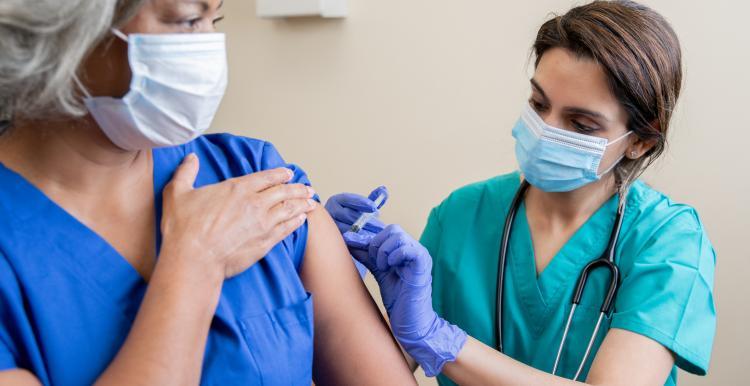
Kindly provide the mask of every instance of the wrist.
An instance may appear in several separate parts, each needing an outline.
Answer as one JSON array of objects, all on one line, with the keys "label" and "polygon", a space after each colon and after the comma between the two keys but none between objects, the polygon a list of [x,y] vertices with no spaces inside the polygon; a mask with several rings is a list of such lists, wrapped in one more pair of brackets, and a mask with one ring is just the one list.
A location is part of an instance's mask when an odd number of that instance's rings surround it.
[{"label": "wrist", "polygon": [[225,277],[225,270],[223,266],[197,252],[201,248],[187,248],[167,243],[164,243],[159,254],[155,270],[168,271],[170,274],[181,275],[183,280],[215,286],[221,286]]},{"label": "wrist", "polygon": [[466,343],[467,335],[463,330],[441,318],[435,314],[434,319],[430,326],[422,337],[397,337],[401,344],[411,357],[415,359],[423,369],[428,377],[432,377],[440,374],[446,363],[455,361],[460,351]]}]

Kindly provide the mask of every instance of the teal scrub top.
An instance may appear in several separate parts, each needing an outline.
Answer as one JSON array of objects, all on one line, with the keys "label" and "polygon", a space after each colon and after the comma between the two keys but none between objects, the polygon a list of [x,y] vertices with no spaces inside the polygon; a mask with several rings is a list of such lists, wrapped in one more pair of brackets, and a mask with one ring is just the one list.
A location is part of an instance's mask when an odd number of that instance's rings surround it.
[{"label": "teal scrub top", "polygon": [[[673,201],[638,180],[632,187],[627,199],[623,225],[615,258],[621,272],[621,284],[612,315],[604,320],[579,380],[585,380],[598,349],[610,327],[634,332],[655,340],[674,353],[676,363],[664,385],[676,385],[678,367],[695,374],[704,375],[708,369],[716,322],[713,289],[715,254],[695,210],[690,207]],[[437,313],[475,338],[492,347],[495,341],[494,322],[499,248],[505,220],[513,197],[520,184],[520,175],[516,172],[466,186],[454,192],[431,212],[421,240],[433,257],[433,303]],[[584,265],[604,252],[615,218],[617,199],[616,195],[598,209],[553,258],[547,267],[537,276],[532,242],[524,205],[520,207],[514,223],[508,252],[502,323],[505,354],[540,370],[551,372],[570,306],[575,283]],[[574,376],[596,323],[609,275],[606,270],[597,270],[590,278],[580,305],[577,309],[557,374],[570,379]],[[440,385],[455,385],[442,374],[438,379]]]}]

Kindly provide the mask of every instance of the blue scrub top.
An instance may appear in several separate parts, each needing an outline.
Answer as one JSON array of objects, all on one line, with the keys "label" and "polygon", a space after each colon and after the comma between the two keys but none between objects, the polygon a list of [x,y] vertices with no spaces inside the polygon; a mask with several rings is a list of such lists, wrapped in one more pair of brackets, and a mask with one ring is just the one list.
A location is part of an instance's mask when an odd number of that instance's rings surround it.
[{"label": "blue scrub top", "polygon": [[[673,386],[677,383],[677,368],[700,375],[707,373],[716,324],[713,291],[714,270],[716,256],[694,208],[675,202],[639,181],[631,186],[615,257],[621,273],[621,283],[612,315],[604,319],[580,378],[585,381],[596,353],[610,328],[624,329],[649,338],[661,344],[674,354],[675,364],[664,385]],[[433,257],[433,301],[436,312],[488,346],[494,346],[498,255],[506,216],[520,183],[520,173],[512,173],[469,185],[454,192],[432,212],[421,240]],[[582,268],[605,251],[614,222],[618,197],[612,197],[597,210],[566,243],[541,273],[537,274],[532,241],[524,204],[519,207],[509,242],[502,319],[504,353],[515,359],[543,371],[551,372],[570,308],[574,288]],[[599,269],[592,273],[574,317],[557,373],[569,379],[575,375],[597,321],[609,278],[608,271]],[[442,374],[438,379],[442,386],[455,384]]]},{"label": "blue scrub top", "polygon": [[[24,368],[35,374],[44,385],[91,385],[113,359],[123,343],[135,318],[147,286],[135,269],[103,239],[56,204],[22,177],[0,164],[0,369]],[[207,340],[201,385],[310,385],[312,377],[313,335],[312,298],[305,290],[299,276],[307,235],[307,223],[270,250],[266,257],[241,274],[225,281]],[[205,135],[186,145],[153,150],[153,175],[158,225],[162,208],[161,192],[184,157],[192,151],[198,155],[201,165],[195,186],[199,187],[262,170],[285,166],[296,172],[293,182],[309,184],[306,174],[296,166],[286,164],[271,143],[226,134]],[[161,239],[157,228],[157,249]]]}]

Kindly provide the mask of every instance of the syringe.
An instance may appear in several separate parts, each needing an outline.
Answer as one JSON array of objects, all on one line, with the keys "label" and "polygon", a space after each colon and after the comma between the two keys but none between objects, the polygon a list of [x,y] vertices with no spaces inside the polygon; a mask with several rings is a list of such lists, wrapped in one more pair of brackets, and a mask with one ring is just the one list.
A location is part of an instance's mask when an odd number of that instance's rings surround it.
[{"label": "syringe", "polygon": [[[360,216],[351,227],[350,230],[352,232],[357,233],[375,216],[375,212],[367,212],[369,213],[364,213],[360,215]],[[374,206],[377,208],[382,204],[386,197],[385,193],[381,193],[374,201]]]}]

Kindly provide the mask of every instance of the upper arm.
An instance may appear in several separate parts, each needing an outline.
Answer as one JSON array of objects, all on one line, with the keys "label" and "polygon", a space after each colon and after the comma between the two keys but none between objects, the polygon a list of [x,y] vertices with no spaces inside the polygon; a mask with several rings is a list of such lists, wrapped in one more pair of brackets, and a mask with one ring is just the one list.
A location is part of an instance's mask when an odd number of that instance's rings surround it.
[{"label": "upper arm", "polygon": [[4,385],[27,386],[37,386],[42,384],[32,373],[27,370],[19,369],[8,370],[0,371],[0,384]]},{"label": "upper arm", "polygon": [[308,235],[301,275],[305,288],[313,294],[315,335],[313,373],[317,384],[366,384],[399,385],[416,384],[402,354],[370,295],[360,278],[337,228],[326,211],[321,206],[308,215]]},{"label": "upper arm", "polygon": [[614,328],[608,332],[597,353],[587,378],[586,383],[593,385],[606,385],[610,386],[619,385],[633,386],[644,385],[663,385],[669,374],[674,364],[674,359],[671,352],[661,344],[645,336],[621,329]]}]

